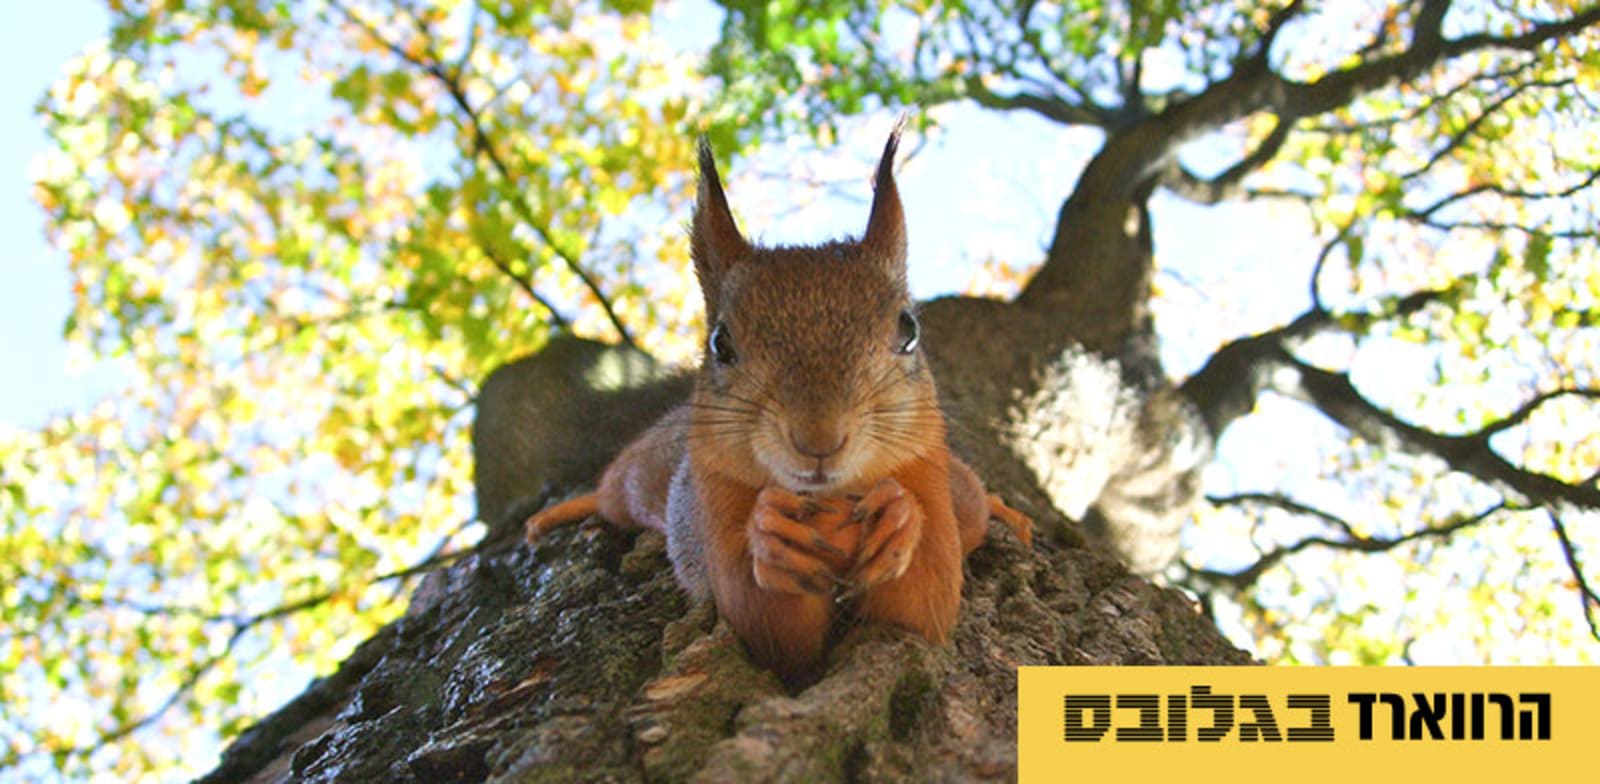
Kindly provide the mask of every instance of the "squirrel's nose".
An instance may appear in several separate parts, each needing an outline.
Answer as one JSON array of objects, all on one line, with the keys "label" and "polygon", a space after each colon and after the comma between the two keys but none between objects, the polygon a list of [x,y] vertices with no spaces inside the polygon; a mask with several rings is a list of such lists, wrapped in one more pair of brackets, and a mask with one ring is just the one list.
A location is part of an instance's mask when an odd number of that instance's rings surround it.
[{"label": "squirrel's nose", "polygon": [[848,433],[841,433],[837,434],[812,432],[808,433],[795,431],[790,433],[791,444],[797,452],[806,457],[821,460],[836,454],[843,449],[848,439]]}]

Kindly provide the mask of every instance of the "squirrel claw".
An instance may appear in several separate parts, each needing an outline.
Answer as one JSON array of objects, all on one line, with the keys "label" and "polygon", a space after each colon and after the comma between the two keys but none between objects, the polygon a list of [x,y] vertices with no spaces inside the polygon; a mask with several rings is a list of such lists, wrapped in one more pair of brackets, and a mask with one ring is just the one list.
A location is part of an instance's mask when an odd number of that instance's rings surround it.
[{"label": "squirrel claw", "polygon": [[921,508],[897,481],[890,479],[880,483],[859,502],[856,508],[868,523],[854,566],[845,579],[859,590],[864,590],[903,575],[909,566],[922,533],[923,513]]},{"label": "squirrel claw", "polygon": [[768,590],[793,594],[826,594],[833,588],[828,580],[831,576],[827,567],[820,559],[800,551],[778,536],[771,534],[761,534],[751,539],[752,571],[757,585]]},{"label": "squirrel claw", "polygon": [[808,574],[790,571],[779,567],[769,565],[765,567],[756,566],[754,573],[757,585],[766,590],[795,595],[809,594],[814,595],[827,595],[835,588],[829,579],[837,579],[825,574]]},{"label": "squirrel claw", "polygon": [[881,481],[873,487],[870,491],[855,504],[850,515],[851,522],[864,522],[870,517],[881,512],[888,504],[904,495],[904,489],[893,477]]},{"label": "squirrel claw", "polygon": [[858,537],[844,540],[837,537],[850,537],[855,531],[846,531],[843,522],[850,508],[842,501],[801,496],[778,487],[768,487],[760,493],[751,516],[747,536],[755,580],[761,588],[786,593],[826,594],[842,583],[837,576],[842,564],[848,564]]},{"label": "squirrel claw", "polygon": [[809,539],[807,543],[812,547],[832,557],[841,559],[848,557],[848,554],[842,549],[830,543],[819,534],[813,534]]}]

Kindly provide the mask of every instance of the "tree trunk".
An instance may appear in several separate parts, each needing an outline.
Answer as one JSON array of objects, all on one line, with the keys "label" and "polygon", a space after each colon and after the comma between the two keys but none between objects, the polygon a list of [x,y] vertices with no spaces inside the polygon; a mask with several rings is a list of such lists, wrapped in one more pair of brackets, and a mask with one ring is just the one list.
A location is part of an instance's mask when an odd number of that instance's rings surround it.
[{"label": "tree trunk", "polygon": [[[1172,427],[1156,430],[1154,411],[1180,411],[1178,399],[1128,363],[1060,341],[1062,313],[959,297],[931,303],[924,312],[925,338],[952,424],[951,439],[995,491],[1035,518],[1040,536],[1028,551],[1002,526],[992,524],[988,541],[968,558],[961,617],[949,646],[934,646],[894,629],[858,625],[840,629],[820,680],[793,694],[747,659],[739,642],[708,606],[693,607],[675,584],[661,536],[591,523],[559,530],[532,548],[518,541],[525,512],[591,481],[600,464],[686,389],[681,379],[607,391],[596,368],[634,368],[616,379],[655,377],[638,355],[570,339],[497,372],[485,385],[474,430],[481,516],[497,522],[480,553],[427,576],[405,616],[372,638],[337,672],[239,738],[207,780],[418,781],[667,780],[754,781],[1014,779],[1016,772],[1016,668],[1023,665],[1246,663],[1250,659],[1225,641],[1186,597],[1138,578],[1115,555],[1083,534],[1074,517],[1091,516],[1130,463],[1163,464]],[[1167,489],[1194,472],[1165,468]]]}]

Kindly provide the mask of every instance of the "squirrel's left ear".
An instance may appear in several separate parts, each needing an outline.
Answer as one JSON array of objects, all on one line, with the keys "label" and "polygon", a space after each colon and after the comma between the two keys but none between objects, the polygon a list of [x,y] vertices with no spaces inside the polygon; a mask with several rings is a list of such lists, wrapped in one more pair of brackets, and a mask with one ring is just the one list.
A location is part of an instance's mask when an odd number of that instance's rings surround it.
[{"label": "squirrel's left ear", "polygon": [[723,277],[731,267],[745,260],[752,250],[737,228],[717,172],[713,153],[708,140],[702,135],[698,143],[699,178],[697,198],[690,227],[691,256],[705,299],[705,307],[709,323],[715,323]]},{"label": "squirrel's left ear", "polygon": [[893,174],[893,168],[904,120],[903,117],[891,133],[877,168],[874,183],[875,191],[868,223],[860,244],[865,254],[900,275],[904,274],[906,263],[906,234],[903,211]]}]

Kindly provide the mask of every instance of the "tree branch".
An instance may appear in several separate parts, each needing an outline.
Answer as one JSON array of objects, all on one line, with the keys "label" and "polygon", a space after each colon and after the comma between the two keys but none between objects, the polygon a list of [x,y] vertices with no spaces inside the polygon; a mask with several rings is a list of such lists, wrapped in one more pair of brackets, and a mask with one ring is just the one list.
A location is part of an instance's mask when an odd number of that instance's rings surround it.
[{"label": "tree branch", "polygon": [[1347,375],[1314,367],[1293,357],[1277,339],[1268,339],[1246,345],[1251,356],[1244,360],[1250,374],[1264,379],[1259,384],[1314,406],[1353,433],[1384,448],[1437,457],[1453,468],[1487,483],[1519,505],[1600,510],[1600,488],[1565,482],[1557,478],[1513,465],[1491,448],[1490,437],[1498,431],[1493,424],[1480,431],[1461,435],[1443,434],[1412,425],[1361,396]]},{"label": "tree branch", "polygon": [[[374,41],[402,60],[418,68],[438,82],[464,116],[473,139],[474,153],[486,158],[504,183],[511,185],[517,181],[490,138],[478,110],[472,106],[458,73],[451,73],[437,58],[422,59],[388,39],[370,23],[358,16],[342,2],[332,0],[331,5],[340,11],[349,22],[361,28]],[[579,261],[576,255],[558,243],[547,225],[536,219],[531,206],[514,188],[506,196],[520,217],[579,280],[594,297],[623,344],[634,347],[634,341],[597,281]],[[412,16],[413,22],[421,26],[421,22]]]},{"label": "tree branch", "polygon": [[981,79],[974,76],[967,79],[964,83],[967,96],[983,107],[1005,111],[1027,110],[1063,125],[1085,125],[1104,128],[1108,121],[1106,117],[1082,105],[1075,105],[1059,99],[1025,92],[1006,94],[996,92],[984,85]]},{"label": "tree branch", "polygon": [[1516,85],[1497,98],[1447,139],[1444,144],[1432,153],[1427,161],[1414,170],[1400,175],[1402,181],[1413,180],[1423,175],[1467,142],[1484,122],[1507,104],[1528,90],[1536,88],[1558,88],[1568,86],[1574,83],[1570,78],[1565,80],[1524,82]]},{"label": "tree branch", "polygon": [[[1296,342],[1335,328],[1352,316],[1360,320],[1401,317],[1414,313],[1448,293],[1450,289],[1420,290],[1397,298],[1379,312],[1348,314],[1336,314],[1316,306],[1300,315],[1287,325],[1253,336],[1238,339],[1218,349],[1203,367],[1181,385],[1180,391],[1196,405],[1214,437],[1218,437],[1233,421],[1252,411],[1259,394],[1273,385],[1272,375],[1278,371],[1274,363],[1279,356],[1286,356],[1288,348]],[[1337,237],[1325,246],[1322,257],[1340,241]],[[1313,294],[1314,302],[1321,297]]]},{"label": "tree branch", "polygon": [[[1417,14],[1417,29],[1403,51],[1369,60],[1310,82],[1294,82],[1273,71],[1267,57],[1256,56],[1240,62],[1231,74],[1190,99],[1174,103],[1156,115],[1113,130],[1059,210],[1047,258],[1016,301],[1021,306],[1060,314],[1063,324],[1094,325],[1092,335],[1049,336],[1057,340],[1073,339],[1095,351],[1115,346],[1147,330],[1150,265],[1146,204],[1151,188],[1168,169],[1170,159],[1188,140],[1259,112],[1272,112],[1285,133],[1302,119],[1333,110],[1364,94],[1403,80],[1413,80],[1455,57],[1486,50],[1532,51],[1550,41],[1600,23],[1600,6],[1590,6],[1563,20],[1538,24],[1522,33],[1508,36],[1472,35],[1446,40],[1440,27],[1450,4],[1444,0],[1428,0]],[[1236,166],[1215,189],[1220,196],[1252,169]],[[1248,162],[1265,164],[1276,150],[1265,144]],[[1190,191],[1209,196],[1203,186]]]},{"label": "tree branch", "polygon": [[1023,41],[1043,68],[1059,85],[1071,93],[1065,98],[1078,100],[1080,106],[1089,116],[1098,118],[1093,124],[1099,124],[1108,120],[1109,114],[1105,109],[1090,99],[1086,90],[1065,72],[1044,49],[1041,39],[1037,32],[1027,29],[1025,21],[1019,24]]},{"label": "tree branch", "polygon": [[1327,262],[1331,258],[1333,250],[1340,245],[1345,243],[1356,224],[1356,218],[1352,217],[1350,221],[1340,228],[1336,235],[1323,245],[1319,252],[1310,275],[1309,292],[1313,312],[1327,312],[1322,294],[1320,281]]},{"label": "tree branch", "polygon": [[1508,415],[1487,425],[1480,429],[1463,437],[1481,440],[1486,440],[1500,433],[1524,423],[1541,407],[1549,401],[1564,397],[1580,397],[1592,400],[1600,400],[1600,388],[1590,387],[1570,387],[1553,390],[1539,394],[1524,403]]},{"label": "tree branch", "polygon": [[1600,6],[1587,8],[1564,20],[1536,25],[1520,35],[1506,36],[1479,34],[1444,40],[1439,25],[1450,3],[1436,0],[1425,3],[1410,45],[1404,51],[1327,74],[1314,82],[1294,82],[1273,71],[1264,58],[1258,56],[1240,64],[1235,72],[1190,100],[1182,102],[1110,139],[1089,167],[1106,169],[1105,173],[1086,171],[1084,177],[1124,183],[1104,194],[1126,197],[1147,177],[1164,166],[1166,158],[1188,139],[1261,111],[1275,112],[1282,126],[1344,106],[1358,96],[1400,81],[1415,79],[1442,62],[1473,52],[1497,49],[1527,51],[1600,22]]},{"label": "tree branch", "polygon": [[1295,0],[1271,15],[1255,52],[1252,58],[1262,67],[1270,67],[1270,51],[1282,30],[1303,10],[1303,0]]},{"label": "tree branch", "polygon": [[[341,586],[250,615],[214,613],[190,607],[154,605],[134,601],[102,597],[95,599],[79,598],[80,602],[106,607],[125,608],[147,613],[199,616],[202,621],[227,623],[232,628],[226,641],[219,651],[189,665],[177,685],[165,700],[141,717],[125,721],[99,735],[92,744],[66,748],[38,748],[30,752],[0,760],[0,767],[16,764],[20,758],[42,754],[81,756],[122,739],[154,723],[174,707],[196,687],[201,679],[229,656],[246,633],[262,625],[315,608],[350,592],[350,586]],[[363,587],[369,587],[390,581],[403,580],[446,566],[470,555],[490,553],[520,544],[520,540],[510,540],[491,544],[485,541],[464,549],[448,552],[442,549],[451,537],[446,537],[439,548],[415,564],[371,578]]]},{"label": "tree branch", "polygon": [[1583,615],[1590,629],[1593,638],[1600,641],[1600,624],[1596,621],[1595,611],[1600,605],[1600,596],[1590,584],[1585,575],[1576,548],[1560,515],[1551,512],[1549,516],[1563,553],[1565,561],[1578,587]]},{"label": "tree branch", "polygon": [[1257,147],[1226,170],[1212,178],[1201,178],[1191,172],[1179,162],[1175,156],[1169,159],[1166,169],[1160,175],[1162,185],[1178,195],[1197,203],[1210,205],[1250,197],[1249,193],[1241,186],[1243,179],[1272,160],[1288,138],[1292,123],[1278,117],[1272,130]]},{"label": "tree branch", "polygon": [[1207,496],[1206,500],[1214,506],[1269,506],[1301,516],[1315,518],[1338,529],[1347,536],[1353,538],[1360,537],[1352,525],[1342,518],[1328,511],[1302,503],[1279,493],[1248,492],[1222,496]]},{"label": "tree branch", "polygon": [[1242,590],[1251,586],[1267,571],[1289,556],[1314,547],[1369,553],[1383,552],[1422,538],[1446,539],[1457,532],[1484,523],[1500,511],[1516,508],[1503,501],[1475,514],[1459,517],[1441,524],[1430,524],[1394,537],[1371,537],[1358,534],[1352,525],[1336,515],[1301,503],[1282,495],[1269,493],[1250,493],[1239,495],[1207,499],[1217,506],[1268,506],[1301,516],[1314,518],[1336,527],[1344,534],[1344,538],[1331,538],[1324,536],[1308,536],[1288,545],[1279,546],[1265,552],[1254,562],[1242,570],[1231,572],[1185,566],[1189,574],[1207,581],[1226,585],[1236,590]]},{"label": "tree branch", "polygon": [[1552,239],[1590,239],[1600,236],[1600,230],[1593,228],[1582,228],[1558,229],[1545,226],[1534,226],[1498,221],[1464,221],[1450,222],[1431,219],[1419,219],[1408,213],[1400,213],[1400,217],[1420,225],[1446,232],[1461,230],[1468,230],[1492,233],[1516,233]]},{"label": "tree branch", "polygon": [[551,322],[559,329],[569,329],[570,321],[557,310],[552,303],[540,295],[527,277],[516,273],[509,262],[503,259],[489,244],[485,243],[478,246],[490,263],[514,282],[535,302],[545,309]]},{"label": "tree branch", "polygon": [[[1455,435],[1439,433],[1412,425],[1366,399],[1353,385],[1348,376],[1309,365],[1296,358],[1289,349],[1292,342],[1338,326],[1340,319],[1316,306],[1283,327],[1232,342],[1219,349],[1201,370],[1184,382],[1180,389],[1197,407],[1215,438],[1233,421],[1252,411],[1260,394],[1270,389],[1309,403],[1356,434],[1371,442],[1416,454],[1430,455],[1497,488],[1506,497],[1524,505],[1600,509],[1600,489],[1591,482],[1571,483],[1513,465],[1492,449],[1492,437],[1526,421],[1541,405],[1560,397],[1600,398],[1600,388],[1582,387],[1548,391],[1529,399],[1511,413],[1472,432]],[[1446,294],[1447,290],[1420,291],[1398,299],[1385,317],[1409,315]]]},{"label": "tree branch", "polygon": [[1488,72],[1469,75],[1441,92],[1428,96],[1417,105],[1395,114],[1359,122],[1314,124],[1306,129],[1316,133],[1334,135],[1360,134],[1378,128],[1389,127],[1402,123],[1414,121],[1440,106],[1448,103],[1470,88],[1480,83],[1498,84],[1518,77],[1533,69],[1538,63],[1532,58],[1510,67]]},{"label": "tree branch", "polygon": [[1535,201],[1540,200],[1567,198],[1585,190],[1600,180],[1600,168],[1596,168],[1581,180],[1567,187],[1553,191],[1533,191],[1490,184],[1478,185],[1440,198],[1424,207],[1406,212],[1404,217],[1421,222],[1430,221],[1435,213],[1452,204],[1479,195],[1490,193],[1506,198]]},{"label": "tree branch", "polygon": [[1450,3],[1429,0],[1420,16],[1412,44],[1405,51],[1330,74],[1312,83],[1291,82],[1275,74],[1260,75],[1264,83],[1257,85],[1268,105],[1288,114],[1302,117],[1326,112],[1346,104],[1356,96],[1396,82],[1415,79],[1436,65],[1469,53],[1491,50],[1532,51],[1553,40],[1575,33],[1600,22],[1600,5],[1585,9],[1564,20],[1536,25],[1522,34],[1510,36],[1476,34],[1448,40],[1442,37],[1439,24]]}]

